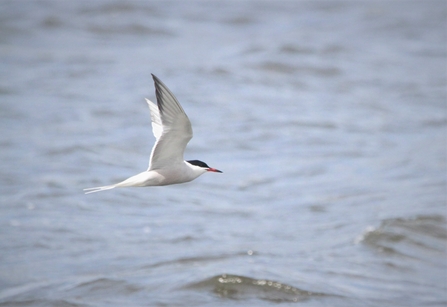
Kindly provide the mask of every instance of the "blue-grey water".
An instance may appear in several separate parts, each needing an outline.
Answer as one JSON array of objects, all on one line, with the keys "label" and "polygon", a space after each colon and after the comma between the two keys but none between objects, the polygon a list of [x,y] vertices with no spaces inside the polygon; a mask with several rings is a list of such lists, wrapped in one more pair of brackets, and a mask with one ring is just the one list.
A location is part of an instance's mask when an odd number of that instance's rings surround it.
[{"label": "blue-grey water", "polygon": [[[0,306],[286,306],[447,306],[447,1],[32,1],[0,1]],[[155,99],[151,72],[158,76],[176,95],[192,121],[195,136],[187,148],[185,159],[201,159],[224,174],[206,174],[191,183],[164,187],[118,189],[84,196],[82,188],[115,183],[146,169],[153,142],[148,108],[143,98]]]}]

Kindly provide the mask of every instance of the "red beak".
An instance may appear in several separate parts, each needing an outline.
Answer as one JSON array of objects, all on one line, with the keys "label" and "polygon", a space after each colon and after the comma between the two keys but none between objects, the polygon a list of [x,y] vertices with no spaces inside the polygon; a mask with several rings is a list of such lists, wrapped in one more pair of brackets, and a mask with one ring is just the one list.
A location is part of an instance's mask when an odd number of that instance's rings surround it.
[{"label": "red beak", "polygon": [[208,168],[207,171],[214,172],[222,173],[223,172],[214,168]]}]

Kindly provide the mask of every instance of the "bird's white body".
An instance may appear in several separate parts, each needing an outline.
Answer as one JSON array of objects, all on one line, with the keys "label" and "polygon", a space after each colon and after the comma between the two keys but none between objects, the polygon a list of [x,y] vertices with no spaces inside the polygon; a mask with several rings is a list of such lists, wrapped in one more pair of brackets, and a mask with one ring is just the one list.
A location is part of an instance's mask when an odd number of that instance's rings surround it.
[{"label": "bird's white body", "polygon": [[96,192],[107,190],[119,187],[136,187],[159,186],[169,185],[183,183],[191,181],[208,171],[202,168],[192,165],[185,161],[182,163],[177,165],[173,165],[170,167],[157,170],[144,171],[125,180],[116,184],[94,188],[85,189],[86,194]]},{"label": "bird's white body", "polygon": [[156,139],[156,142],[152,150],[148,170],[133,176],[123,181],[116,184],[106,186],[84,189],[85,194],[107,190],[119,187],[134,187],[157,186],[176,184],[192,181],[199,176],[208,171],[215,172],[221,172],[221,171],[211,168],[203,162],[196,160],[188,161],[184,161],[183,154],[187,144],[193,135],[191,124],[187,116],[173,94],[158,78],[153,75],[156,90],[157,104],[146,99],[150,109],[153,133]]}]

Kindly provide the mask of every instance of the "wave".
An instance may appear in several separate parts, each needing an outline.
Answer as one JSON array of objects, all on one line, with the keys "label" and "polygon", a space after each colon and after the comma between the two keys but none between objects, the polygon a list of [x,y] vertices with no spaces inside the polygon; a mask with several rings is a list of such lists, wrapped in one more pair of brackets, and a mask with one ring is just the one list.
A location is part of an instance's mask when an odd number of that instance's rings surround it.
[{"label": "wave", "polygon": [[189,284],[185,288],[189,289],[210,291],[220,297],[238,300],[249,299],[253,298],[277,302],[296,302],[306,300],[315,297],[332,296],[328,294],[303,290],[280,282],[263,279],[256,279],[239,275],[224,274],[212,277],[196,283]]}]

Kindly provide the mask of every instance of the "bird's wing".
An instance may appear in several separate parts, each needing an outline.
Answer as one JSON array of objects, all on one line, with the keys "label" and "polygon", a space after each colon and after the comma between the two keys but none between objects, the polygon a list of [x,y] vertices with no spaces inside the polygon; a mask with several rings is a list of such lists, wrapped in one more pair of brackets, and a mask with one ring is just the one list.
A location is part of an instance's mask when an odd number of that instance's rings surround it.
[{"label": "bird's wing", "polygon": [[148,170],[153,170],[158,169],[175,164],[183,162],[183,154],[187,144],[193,135],[191,124],[183,109],[171,91],[154,75],[153,76],[156,91],[157,105],[146,98],[150,109],[153,133],[156,139],[156,142],[151,153]]}]

